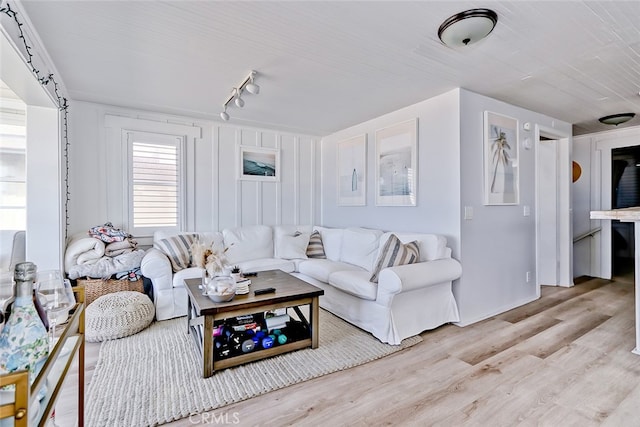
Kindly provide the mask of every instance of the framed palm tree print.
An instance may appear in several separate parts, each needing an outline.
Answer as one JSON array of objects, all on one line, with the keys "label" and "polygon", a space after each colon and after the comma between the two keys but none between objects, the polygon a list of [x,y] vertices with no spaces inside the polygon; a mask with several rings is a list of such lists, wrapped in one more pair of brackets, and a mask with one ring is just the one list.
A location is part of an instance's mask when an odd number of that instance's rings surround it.
[{"label": "framed palm tree print", "polygon": [[519,178],[518,155],[518,120],[510,117],[491,112],[485,110],[484,117],[484,205],[519,205]]}]

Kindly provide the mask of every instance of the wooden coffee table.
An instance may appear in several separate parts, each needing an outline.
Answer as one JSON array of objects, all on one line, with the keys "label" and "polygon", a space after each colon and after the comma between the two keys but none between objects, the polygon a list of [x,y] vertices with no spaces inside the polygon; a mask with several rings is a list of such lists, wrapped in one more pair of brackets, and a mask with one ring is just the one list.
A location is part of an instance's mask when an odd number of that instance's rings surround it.
[{"label": "wooden coffee table", "polygon": [[[217,303],[204,296],[200,288],[201,279],[185,279],[185,286],[188,296],[187,326],[202,356],[202,374],[205,378],[211,376],[214,371],[270,357],[276,355],[308,347],[317,348],[319,333],[319,296],[324,294],[323,290],[307,283],[289,274],[279,270],[259,272],[256,276],[251,277],[250,293],[245,295],[236,295],[232,301],[224,303]],[[293,308],[300,319],[308,326],[310,333],[308,338],[277,346],[219,360],[215,359],[213,332],[215,321],[249,314],[253,314],[283,308]],[[269,287],[276,288],[275,293],[253,295],[255,290]],[[310,305],[308,321],[299,308],[299,306]]]}]

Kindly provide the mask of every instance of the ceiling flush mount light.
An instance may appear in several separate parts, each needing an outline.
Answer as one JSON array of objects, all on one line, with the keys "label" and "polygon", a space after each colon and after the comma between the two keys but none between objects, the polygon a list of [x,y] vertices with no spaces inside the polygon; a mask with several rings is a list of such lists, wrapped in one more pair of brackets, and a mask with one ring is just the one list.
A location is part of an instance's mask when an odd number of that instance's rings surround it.
[{"label": "ceiling flush mount light", "polygon": [[635,117],[635,113],[621,113],[617,114],[605,116],[598,119],[601,123],[609,125],[613,125],[617,126],[618,125],[626,122],[630,120]]},{"label": "ceiling flush mount light", "polygon": [[466,46],[475,43],[489,35],[493,30],[498,20],[498,16],[493,10],[480,8],[465,11],[452,16],[443,22],[439,28],[438,32],[438,36],[443,43],[448,46],[453,48]]},{"label": "ceiling flush mount light", "polygon": [[232,93],[223,104],[223,110],[220,114],[221,119],[225,121],[229,121],[230,116],[227,112],[227,107],[233,102],[239,108],[243,108],[246,102],[241,97],[241,96],[245,90],[249,93],[256,95],[260,92],[260,87],[254,83],[254,79],[257,73],[256,71],[252,71],[237,87],[232,88]]}]

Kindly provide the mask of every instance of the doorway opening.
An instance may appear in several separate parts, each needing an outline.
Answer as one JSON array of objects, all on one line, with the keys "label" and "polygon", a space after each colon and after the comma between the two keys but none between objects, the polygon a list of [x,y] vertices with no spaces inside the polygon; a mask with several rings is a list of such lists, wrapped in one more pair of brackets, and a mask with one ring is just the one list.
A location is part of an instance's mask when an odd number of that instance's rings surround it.
[{"label": "doorway opening", "polygon": [[541,285],[561,286],[568,287],[573,286],[573,264],[571,206],[571,146],[569,136],[555,129],[536,125],[536,211],[536,282],[539,293]]},{"label": "doorway opening", "polygon": [[[640,146],[613,148],[611,156],[611,208],[614,209],[640,206]],[[634,271],[635,249],[634,222],[621,222],[614,219],[611,223],[611,250],[612,276],[621,277],[632,275]]]}]

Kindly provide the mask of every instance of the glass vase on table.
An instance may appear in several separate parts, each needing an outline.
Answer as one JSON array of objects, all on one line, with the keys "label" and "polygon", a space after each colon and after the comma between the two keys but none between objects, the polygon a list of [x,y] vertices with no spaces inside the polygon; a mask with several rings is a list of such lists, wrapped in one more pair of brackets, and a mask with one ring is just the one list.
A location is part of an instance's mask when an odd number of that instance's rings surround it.
[{"label": "glass vase on table", "polygon": [[57,325],[67,320],[69,310],[75,305],[75,300],[69,279],[63,279],[61,271],[53,270],[38,273],[36,287],[36,293],[39,301],[46,313],[49,329],[49,342],[50,350],[52,350],[55,342],[56,330]]}]

